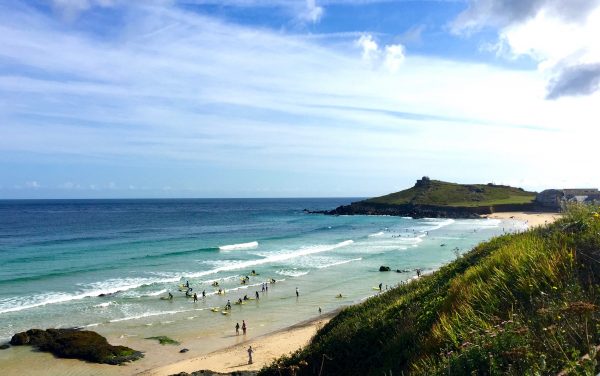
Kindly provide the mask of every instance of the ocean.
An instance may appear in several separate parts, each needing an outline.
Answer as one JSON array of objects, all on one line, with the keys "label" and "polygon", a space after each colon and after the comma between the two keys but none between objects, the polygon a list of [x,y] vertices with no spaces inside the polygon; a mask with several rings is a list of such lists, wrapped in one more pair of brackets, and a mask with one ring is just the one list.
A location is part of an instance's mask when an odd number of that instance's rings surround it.
[{"label": "ocean", "polygon": [[[210,350],[229,343],[228,335],[237,321],[245,319],[253,333],[267,333],[318,315],[318,308],[325,312],[359,302],[379,292],[374,289],[381,283],[384,290],[414,277],[417,268],[427,273],[454,259],[480,242],[507,231],[521,230],[524,225],[491,219],[463,220],[441,219],[417,219],[381,216],[331,216],[305,213],[303,209],[318,210],[331,209],[358,199],[324,198],[320,199],[197,199],[131,200],[30,200],[0,201],[0,340],[6,341],[16,332],[32,328],[65,327],[88,328],[114,338],[134,337],[140,341],[150,335],[170,335],[182,341],[204,341],[203,349]],[[245,295],[254,298],[258,290],[259,299],[233,306],[230,315],[222,315],[221,311],[228,299],[233,303]],[[187,281],[200,298],[198,302],[186,297],[179,287]],[[215,280],[226,293],[220,296],[212,285]],[[276,280],[264,293],[262,287],[270,278]],[[191,327],[202,330],[202,339],[190,331]],[[378,272],[381,265],[390,266],[392,272]],[[162,300],[171,292],[174,300]],[[248,283],[242,284],[244,276],[249,276]]]}]

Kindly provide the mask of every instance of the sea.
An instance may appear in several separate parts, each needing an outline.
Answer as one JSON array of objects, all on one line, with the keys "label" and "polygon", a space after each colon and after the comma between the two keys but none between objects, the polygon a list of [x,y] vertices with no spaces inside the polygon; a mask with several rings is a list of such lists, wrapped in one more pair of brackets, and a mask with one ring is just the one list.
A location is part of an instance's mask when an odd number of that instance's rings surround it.
[{"label": "sea", "polygon": [[[325,313],[359,302],[382,291],[415,278],[417,269],[428,273],[457,258],[480,242],[509,231],[521,231],[526,225],[518,222],[506,223],[496,219],[417,219],[387,216],[333,216],[309,213],[304,210],[326,210],[358,200],[354,198],[304,198],[300,199],[147,199],[123,200],[0,200],[0,342],[7,341],[14,333],[32,328],[86,328],[114,338],[134,337],[141,341],[151,335],[168,335],[182,341],[203,341],[206,351],[227,345],[235,323],[244,319],[253,333],[262,334],[319,316],[319,308]],[[187,283],[200,298],[197,302],[187,297],[181,285]],[[233,309],[226,316],[221,312],[229,299]],[[246,296],[253,299],[239,305],[233,303]],[[391,272],[379,272],[380,266],[390,266]],[[226,292],[222,295],[217,293],[219,287]],[[164,300],[171,292],[173,300]]]}]

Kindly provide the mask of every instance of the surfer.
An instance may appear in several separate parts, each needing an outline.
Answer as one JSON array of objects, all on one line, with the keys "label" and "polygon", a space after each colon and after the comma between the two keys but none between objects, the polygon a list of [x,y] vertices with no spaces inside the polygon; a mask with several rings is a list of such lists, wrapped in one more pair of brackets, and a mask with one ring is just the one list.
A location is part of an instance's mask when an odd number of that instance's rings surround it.
[{"label": "surfer", "polygon": [[297,286],[296,288],[296,292],[295,290],[297,298],[299,297],[299,291]]},{"label": "surfer", "polygon": [[220,284],[216,281],[215,280],[212,284],[213,287],[218,287],[219,285]]},{"label": "surfer", "polygon": [[381,282],[378,286],[380,291],[382,290],[382,284]]},{"label": "surfer", "polygon": [[343,298],[343,296],[341,293],[337,295],[336,298]]},{"label": "surfer", "polygon": [[420,277],[421,273],[421,271],[418,267],[416,270],[417,277]]},{"label": "surfer", "polygon": [[186,280],[186,285],[185,285],[188,289],[190,286],[189,285],[189,281]]},{"label": "surfer", "polygon": [[265,283],[261,284],[262,288],[262,292],[265,292],[265,284],[263,284]]},{"label": "surfer", "polygon": [[171,300],[173,299],[173,295],[169,292],[168,293],[168,299]]},{"label": "surfer", "polygon": [[243,300],[245,301],[249,300],[248,296],[246,295],[244,295]]},{"label": "surfer", "polygon": [[194,293],[193,296],[193,301],[196,302],[198,301],[198,298],[196,293]]},{"label": "surfer", "polygon": [[226,304],[225,309],[226,310],[230,310],[231,308],[231,304],[229,298]]},{"label": "surfer", "polygon": [[256,274],[255,270],[252,270],[251,275],[256,275]]},{"label": "surfer", "polygon": [[319,315],[322,313],[322,310],[320,306],[318,309]]},{"label": "surfer", "polygon": [[259,300],[259,292],[257,291],[255,292],[256,300]]},{"label": "surfer", "polygon": [[239,335],[239,331],[240,327],[239,323],[236,323],[235,329],[236,331],[236,335]]},{"label": "surfer", "polygon": [[239,298],[237,303],[240,304],[242,304],[242,300],[243,299]]},{"label": "surfer", "polygon": [[244,335],[246,335],[247,326],[246,325],[245,320],[243,320],[242,327],[243,336]]},{"label": "surfer", "polygon": [[246,279],[242,279],[241,284],[244,285],[246,284]]},{"label": "surfer", "polygon": [[202,292],[202,298],[205,298],[206,297],[206,293],[204,289]]},{"label": "surfer", "polygon": [[189,297],[193,296],[191,294],[192,289],[190,288],[189,287],[185,294],[187,296],[185,297]]},{"label": "surfer", "polygon": [[276,283],[276,280],[272,278],[270,280],[271,285],[272,284]]}]

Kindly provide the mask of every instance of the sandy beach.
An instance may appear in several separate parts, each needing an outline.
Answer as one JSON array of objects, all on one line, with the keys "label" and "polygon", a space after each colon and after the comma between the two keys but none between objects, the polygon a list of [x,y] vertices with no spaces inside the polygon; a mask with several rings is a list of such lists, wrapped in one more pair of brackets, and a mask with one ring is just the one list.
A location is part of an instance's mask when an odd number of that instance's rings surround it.
[{"label": "sandy beach", "polygon": [[541,226],[551,223],[558,219],[563,215],[560,213],[532,212],[503,212],[499,213],[495,213],[488,215],[483,216],[489,218],[505,220],[513,220],[525,222],[529,228]]},{"label": "sandy beach", "polygon": [[[188,359],[139,373],[140,376],[165,376],[185,372],[189,373],[201,370],[209,370],[224,373],[236,371],[256,371],[269,364],[283,355],[291,353],[306,345],[319,329],[338,313],[334,312],[320,317],[316,319],[295,325],[289,328],[246,341],[234,346],[213,352],[199,357]],[[253,351],[253,363],[248,365],[248,349],[251,345]]]}]

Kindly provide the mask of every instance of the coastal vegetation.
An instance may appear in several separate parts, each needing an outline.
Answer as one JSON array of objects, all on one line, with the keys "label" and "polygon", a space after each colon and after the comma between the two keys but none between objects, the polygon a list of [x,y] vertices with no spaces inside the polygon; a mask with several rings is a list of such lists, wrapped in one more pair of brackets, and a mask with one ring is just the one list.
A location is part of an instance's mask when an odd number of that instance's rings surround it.
[{"label": "coastal vegetation", "polygon": [[460,184],[434,180],[425,177],[420,180],[411,188],[398,192],[365,200],[362,202],[367,203],[394,205],[410,204],[444,206],[461,207],[491,206],[507,204],[522,204],[531,203],[534,201],[536,193],[526,191],[522,189],[503,185],[485,184]]},{"label": "coastal vegetation", "polygon": [[378,197],[368,199],[341,206],[333,210],[321,212],[335,215],[370,214],[424,217],[475,218],[482,214],[488,214],[500,211],[518,211],[531,210],[535,208],[536,193],[517,188],[504,185],[486,184],[459,184],[430,179],[424,176],[412,187],[405,190]]},{"label": "coastal vegetation", "polygon": [[147,337],[144,339],[151,339],[156,340],[162,345],[167,345],[165,344],[174,345],[178,345],[181,343],[179,342],[166,336],[154,336],[152,337]]},{"label": "coastal vegetation", "polygon": [[116,365],[135,360],[143,357],[143,353],[124,346],[116,346],[110,345],[104,337],[95,332],[73,329],[49,329],[45,330],[35,329],[31,329],[27,331],[15,334],[9,343],[14,346],[26,345],[35,346],[39,351],[49,352],[60,358],[74,358],[96,363],[102,363]]},{"label": "coastal vegetation", "polygon": [[371,298],[361,304],[346,308],[319,331],[307,347],[280,359],[260,372],[263,376],[288,375],[495,375],[582,374],[594,375],[599,371],[598,360],[600,337],[599,285],[600,273],[600,212],[588,206],[572,206],[562,219],[549,226],[536,228],[523,233],[503,235],[481,244],[434,273]]}]

